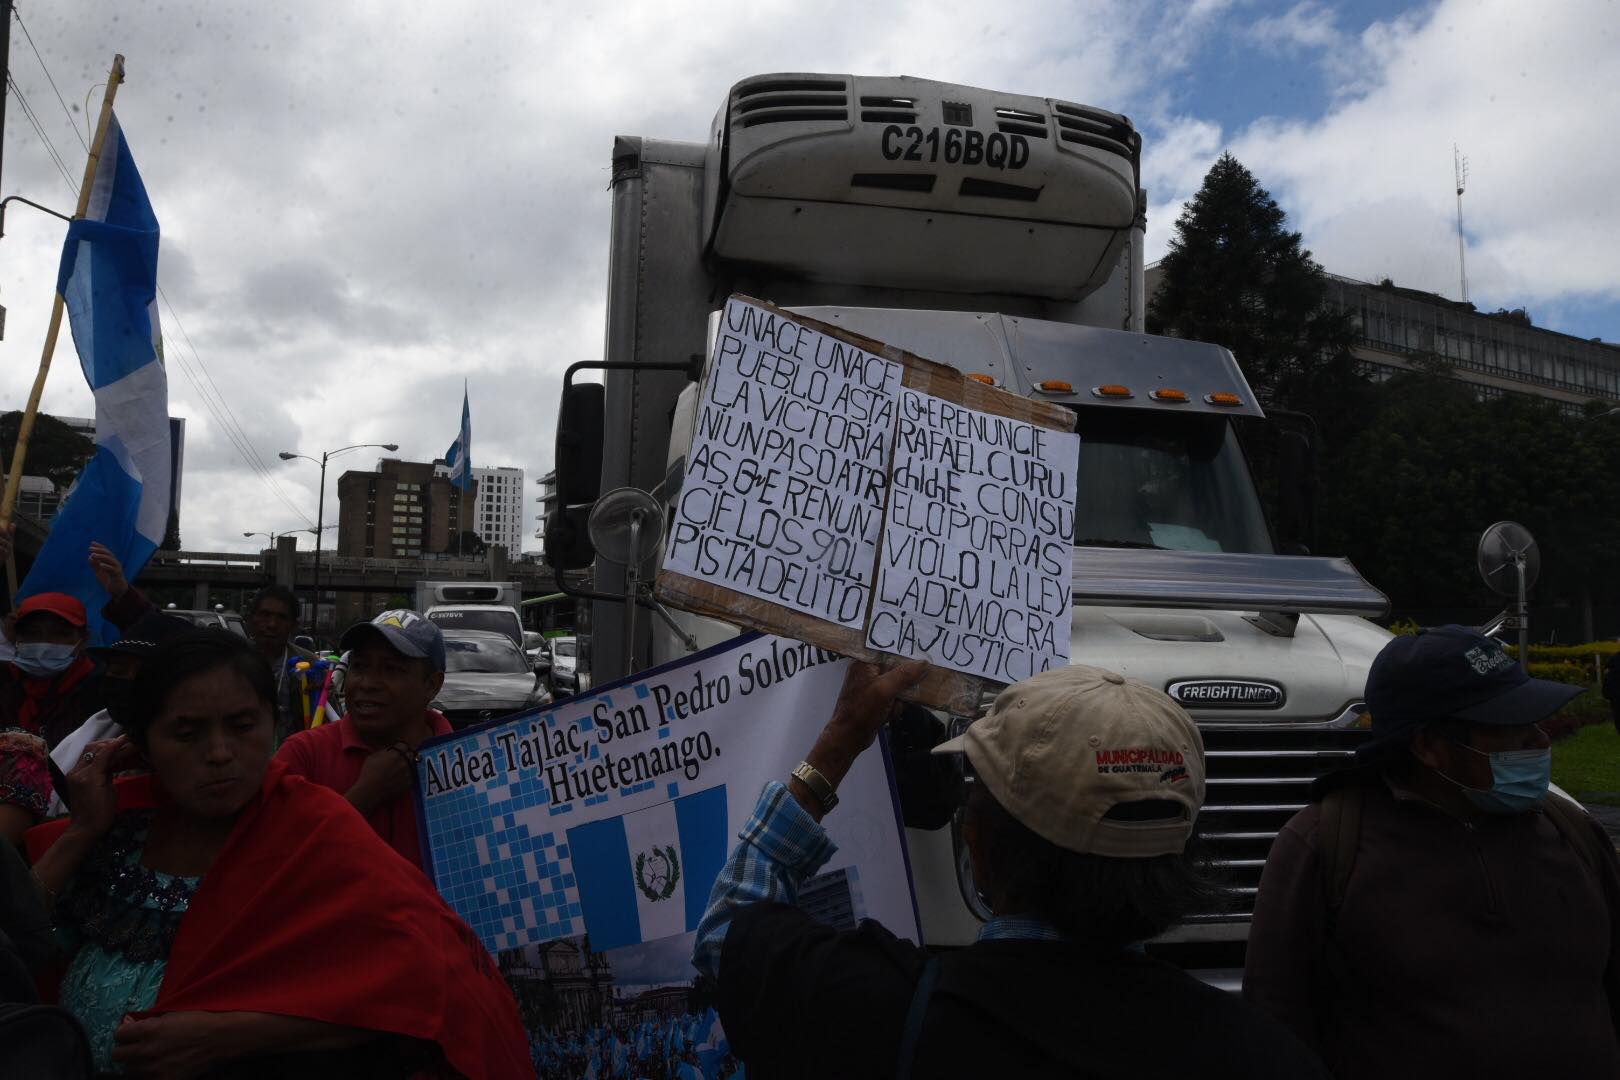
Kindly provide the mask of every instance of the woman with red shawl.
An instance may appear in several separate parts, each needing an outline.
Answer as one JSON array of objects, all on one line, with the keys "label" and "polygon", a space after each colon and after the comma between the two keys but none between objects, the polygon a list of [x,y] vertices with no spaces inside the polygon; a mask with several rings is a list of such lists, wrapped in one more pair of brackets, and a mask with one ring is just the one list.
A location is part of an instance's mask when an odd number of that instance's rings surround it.
[{"label": "woman with red shawl", "polygon": [[[90,745],[66,780],[73,819],[52,836],[30,833],[37,878],[63,932],[77,946],[62,985],[61,1002],[84,1022],[99,1070],[158,1076],[533,1077],[526,1037],[514,1001],[482,945],[415,868],[384,844],[342,796],[292,775],[271,759],[275,692],[268,670],[246,641],[221,631],[202,631],[170,642],[148,658],[137,678],[124,737]],[[112,783],[113,774],[140,761],[152,776]]]}]

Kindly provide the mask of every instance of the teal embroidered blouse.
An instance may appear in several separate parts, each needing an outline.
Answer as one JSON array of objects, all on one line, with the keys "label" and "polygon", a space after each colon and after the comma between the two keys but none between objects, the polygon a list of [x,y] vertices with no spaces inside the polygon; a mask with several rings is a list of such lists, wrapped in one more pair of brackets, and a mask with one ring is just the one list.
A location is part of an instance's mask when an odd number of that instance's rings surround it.
[{"label": "teal embroidered blouse", "polygon": [[77,949],[61,985],[60,1003],[78,1018],[88,1035],[97,1071],[120,1072],[112,1059],[113,1036],[126,1014],[150,1008],[158,997],[173,939],[201,878],[175,876],[147,868],[141,862],[152,814],[147,811],[122,814],[81,868],[57,905],[57,923],[67,948]]}]

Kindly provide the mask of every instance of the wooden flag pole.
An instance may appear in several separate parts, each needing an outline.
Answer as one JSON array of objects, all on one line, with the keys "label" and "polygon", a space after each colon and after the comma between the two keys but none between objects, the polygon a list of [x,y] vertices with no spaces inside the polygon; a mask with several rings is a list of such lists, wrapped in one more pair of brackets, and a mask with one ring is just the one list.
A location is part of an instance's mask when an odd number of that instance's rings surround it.
[{"label": "wooden flag pole", "polygon": [[[13,452],[3,498],[0,502],[0,529],[11,523],[23,473],[28,445],[59,333],[65,306],[64,299],[58,290],[55,295],[40,364],[26,408],[20,419],[17,440]],[[93,141],[90,147],[74,220],[82,219],[86,214],[92,186],[109,126],[117,88],[124,79],[124,56],[116,54],[111,68]]]}]

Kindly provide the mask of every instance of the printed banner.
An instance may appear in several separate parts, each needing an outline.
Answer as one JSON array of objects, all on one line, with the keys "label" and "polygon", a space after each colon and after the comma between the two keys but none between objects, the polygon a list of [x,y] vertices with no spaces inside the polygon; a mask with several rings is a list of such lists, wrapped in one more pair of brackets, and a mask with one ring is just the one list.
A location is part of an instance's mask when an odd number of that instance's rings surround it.
[{"label": "printed banner", "polygon": [[[697,984],[690,960],[695,930],[715,880],[768,779],[785,779],[829,718],[849,661],[804,643],[752,634],[556,705],[430,741],[421,748],[417,799],[428,872],[442,894],[491,950],[526,1016],[541,1076],[665,1075],[673,1063],[690,1064],[717,1078],[734,1066],[712,1011],[712,988]],[[899,935],[920,941],[899,816],[885,755],[876,747],[859,758],[840,787],[840,804],[825,824],[839,851],[801,893],[801,906],[830,925],[852,929],[861,918],[874,918]]]}]

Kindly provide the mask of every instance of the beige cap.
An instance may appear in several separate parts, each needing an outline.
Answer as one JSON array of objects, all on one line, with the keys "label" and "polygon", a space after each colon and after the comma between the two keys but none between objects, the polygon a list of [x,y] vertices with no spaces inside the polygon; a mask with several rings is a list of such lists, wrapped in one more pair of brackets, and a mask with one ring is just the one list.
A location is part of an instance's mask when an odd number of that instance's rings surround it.
[{"label": "beige cap", "polygon": [[[1041,673],[1001,691],[988,712],[957,738],[935,747],[935,753],[965,752],[979,780],[1013,817],[1050,842],[1069,851],[1128,858],[1182,853],[1204,799],[1205,765],[1201,735],[1189,715],[1165,693],[1142,682],[1099,668],[1076,665]],[[1146,800],[1169,800],[1185,810],[1171,819],[1127,820],[1105,816],[1117,805]]]}]

